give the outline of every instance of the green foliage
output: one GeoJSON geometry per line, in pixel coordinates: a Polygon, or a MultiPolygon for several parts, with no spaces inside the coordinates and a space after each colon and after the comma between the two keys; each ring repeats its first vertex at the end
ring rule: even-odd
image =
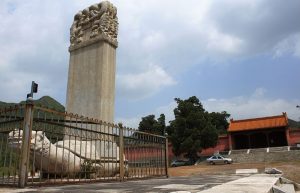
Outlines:
{"type": "Polygon", "coordinates": [[[289,127],[293,129],[300,129],[300,122],[295,121],[291,119],[288,119],[289,127]]]}
{"type": "Polygon", "coordinates": [[[211,121],[212,125],[216,126],[216,128],[218,132],[218,134],[225,134],[227,133],[227,129],[229,125],[228,121],[226,120],[230,117],[230,113],[229,115],[226,111],[224,111],[220,113],[218,112],[213,112],[209,113],[210,118],[211,116],[211,121]]]}
{"type": "Polygon", "coordinates": [[[16,173],[16,170],[18,166],[19,155],[12,149],[8,147],[7,142],[8,142],[7,139],[8,138],[7,134],[1,133],[0,134],[0,176],[3,176],[12,175],[16,173]]]}
{"type": "Polygon", "coordinates": [[[170,121],[170,126],[166,128],[169,135],[169,138],[172,143],[173,147],[173,151],[176,156],[184,154],[191,159],[195,160],[197,156],[197,152],[201,151],[201,149],[215,146],[217,142],[218,136],[216,127],[213,123],[209,113],[205,111],[205,110],[197,97],[193,96],[185,100],[182,100],[178,98],[174,98],[177,103],[177,106],[174,110],[175,120],[170,121]]]}
{"type": "Polygon", "coordinates": [[[150,133],[160,135],[164,135],[165,130],[166,126],[165,121],[165,115],[163,114],[161,114],[159,118],[156,121],[155,116],[156,115],[149,115],[145,117],[142,117],[142,119],[139,125],[138,129],[141,131],[150,133]]]}

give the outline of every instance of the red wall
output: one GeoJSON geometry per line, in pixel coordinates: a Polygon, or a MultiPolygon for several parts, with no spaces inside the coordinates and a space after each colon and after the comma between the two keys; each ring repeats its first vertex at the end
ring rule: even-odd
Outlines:
{"type": "MultiPolygon", "coordinates": [[[[229,144],[228,135],[220,135],[216,147],[212,148],[204,149],[200,152],[197,154],[203,156],[208,156],[212,155],[216,152],[226,151],[229,150],[229,144]]],[[[169,160],[172,160],[176,158],[176,156],[173,154],[172,149],[172,145],[173,144],[169,143],[169,147],[168,151],[169,155],[169,160]]],[[[177,158],[178,159],[187,159],[182,156],[184,155],[182,155],[178,157],[177,158]]]]}
{"type": "Polygon", "coordinates": [[[216,152],[227,151],[230,149],[229,146],[229,142],[228,135],[221,135],[223,136],[219,136],[218,142],[216,146],[213,148],[203,149],[201,153],[199,154],[203,156],[208,156],[212,155],[216,152]]]}
{"type": "Polygon", "coordinates": [[[300,130],[289,130],[289,141],[290,145],[296,145],[297,143],[300,144],[300,130]]]}

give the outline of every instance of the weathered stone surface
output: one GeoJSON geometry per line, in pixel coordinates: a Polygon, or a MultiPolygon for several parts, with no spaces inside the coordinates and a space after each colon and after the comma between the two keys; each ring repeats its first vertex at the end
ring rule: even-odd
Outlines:
{"type": "Polygon", "coordinates": [[[95,42],[96,41],[103,40],[108,42],[117,48],[118,23],[117,13],[117,9],[111,3],[107,1],[102,2],[97,4],[92,5],[84,10],[78,12],[74,17],[74,21],[71,27],[70,32],[70,44],[71,42],[70,50],[77,49],[81,47],[95,42]]]}
{"type": "MultiPolygon", "coordinates": [[[[91,6],[81,11],[75,15],[73,24],[71,28],[70,55],[68,81],[67,95],[66,110],[72,113],[112,123],[114,122],[114,110],[115,88],[116,54],[118,25],[116,8],[110,3],[106,1],[91,6]]],[[[97,128],[97,130],[101,130],[101,128],[97,128]]]]}
{"type": "MultiPolygon", "coordinates": [[[[55,174],[75,174],[83,170],[87,167],[98,176],[111,176],[116,175],[119,171],[119,148],[116,143],[104,141],[99,142],[88,141],[68,140],[60,141],[54,144],[50,143],[44,132],[40,131],[32,131],[30,148],[31,152],[30,158],[34,159],[35,167],[45,172],[55,174]],[[108,150],[107,145],[113,146],[108,150]]],[[[8,143],[11,148],[17,149],[21,149],[23,130],[17,131],[9,133],[8,143]]],[[[125,166],[125,171],[127,170],[127,166],[125,166]]]]}

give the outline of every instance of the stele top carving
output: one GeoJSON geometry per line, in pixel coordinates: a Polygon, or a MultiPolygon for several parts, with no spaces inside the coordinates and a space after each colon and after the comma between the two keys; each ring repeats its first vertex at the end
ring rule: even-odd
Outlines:
{"type": "Polygon", "coordinates": [[[100,3],[92,5],[84,10],[78,12],[74,17],[74,21],[71,27],[70,32],[70,50],[87,45],[94,42],[98,40],[104,40],[116,47],[117,47],[118,24],[117,11],[116,7],[112,3],[105,1],[100,3]]]}

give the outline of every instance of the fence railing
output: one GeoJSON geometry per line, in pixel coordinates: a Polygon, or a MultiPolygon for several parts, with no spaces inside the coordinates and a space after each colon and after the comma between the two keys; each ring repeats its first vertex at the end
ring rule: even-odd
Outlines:
{"type": "Polygon", "coordinates": [[[20,105],[0,110],[0,185],[3,184],[22,187],[29,185],[86,182],[91,182],[113,180],[122,180],[141,178],[146,178],[156,176],[168,176],[167,146],[168,142],[165,136],[154,135],[118,125],[64,112],[59,112],[46,108],[35,106],[29,101],[26,105],[20,105]]]}

